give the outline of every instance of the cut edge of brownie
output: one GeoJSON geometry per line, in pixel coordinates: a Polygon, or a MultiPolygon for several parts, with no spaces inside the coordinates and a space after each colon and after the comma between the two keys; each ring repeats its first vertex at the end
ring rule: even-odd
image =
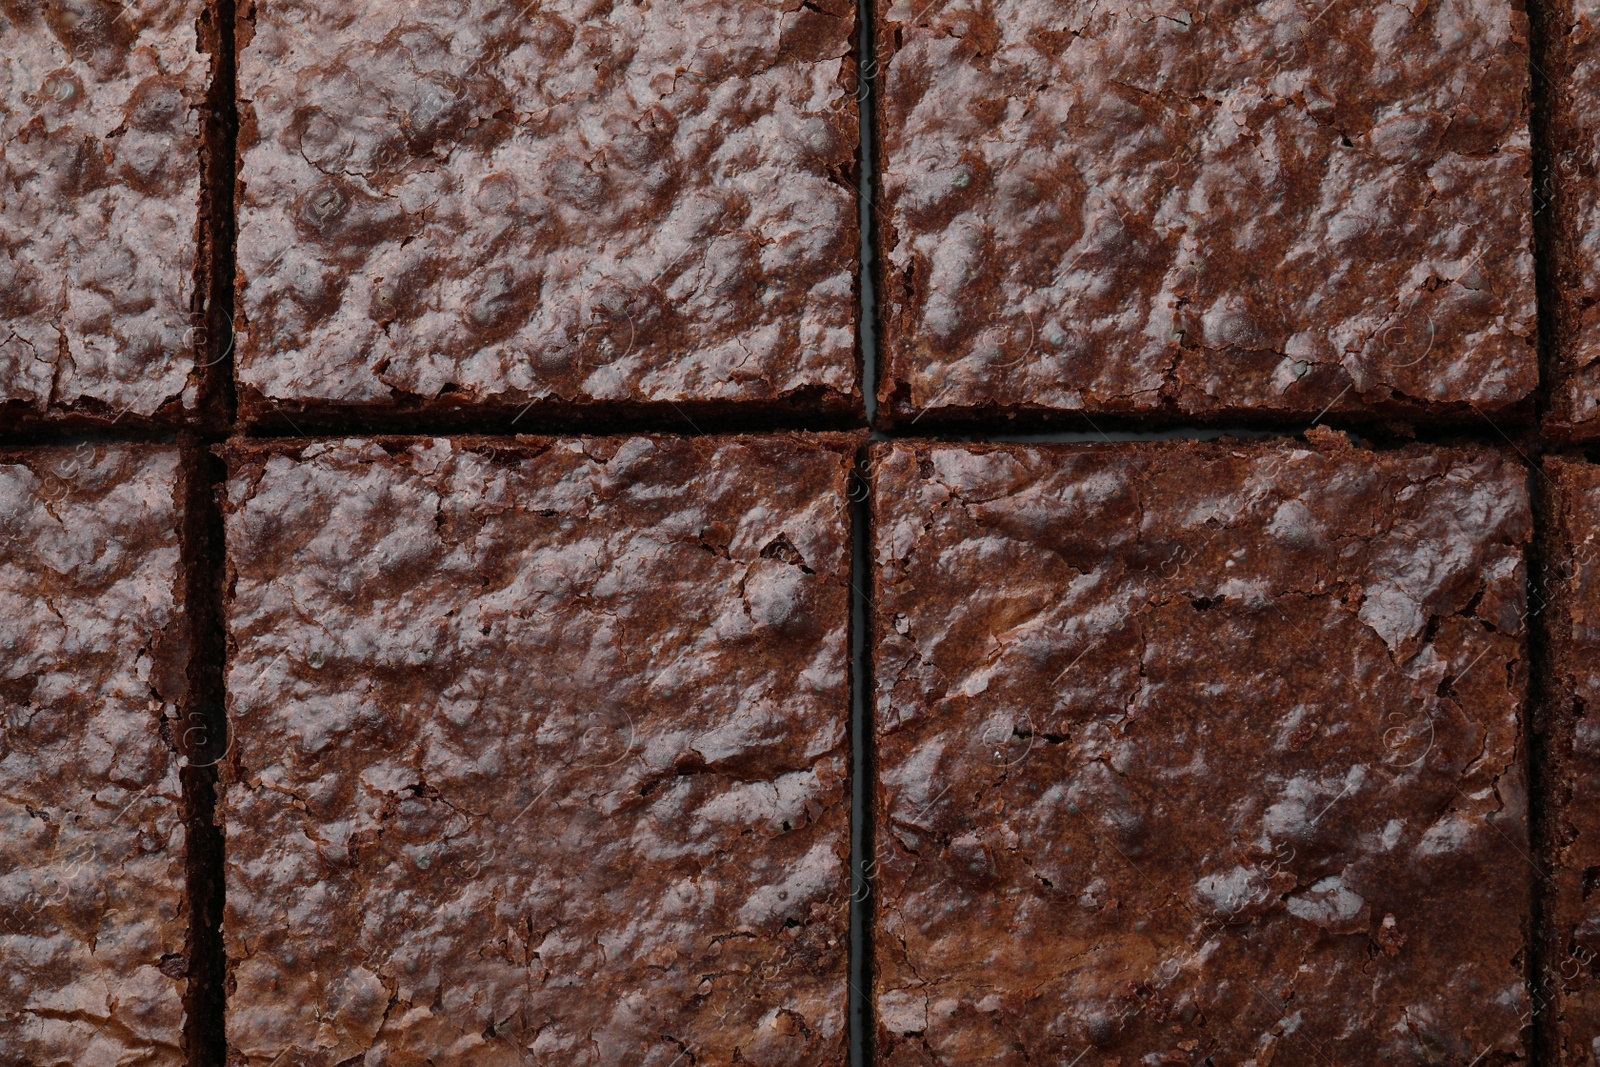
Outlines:
{"type": "MultiPolygon", "coordinates": [[[[201,368],[203,348],[194,350],[195,369],[190,372],[189,383],[203,399],[195,408],[185,408],[180,397],[172,397],[152,415],[143,416],[84,397],[68,407],[49,407],[42,413],[33,405],[20,401],[0,401],[0,435],[7,444],[47,444],[58,440],[59,436],[49,436],[44,442],[37,439],[42,435],[58,435],[62,432],[115,432],[128,435],[123,440],[133,440],[175,430],[192,429],[219,432],[223,426],[218,397],[221,386],[211,380],[201,368]]],[[[213,332],[207,327],[193,330],[197,335],[210,336],[213,332]]]]}
{"type": "Polygon", "coordinates": [[[223,553],[222,529],[215,494],[220,478],[220,460],[194,441],[183,442],[184,474],[181,556],[184,608],[191,635],[186,698],[180,744],[186,837],[186,893],[190,919],[185,997],[185,1054],[190,1067],[222,1063],[226,1053],[221,1039],[225,998],[221,946],[221,907],[223,896],[223,841],[215,813],[218,765],[227,752],[227,726],[223,711],[224,654],[220,575],[223,553]]]}
{"type": "Polygon", "coordinates": [[[870,441],[866,446],[873,463],[897,447],[924,449],[957,446],[974,453],[1005,452],[1019,449],[1036,450],[1045,453],[1088,453],[1136,455],[1173,449],[1202,452],[1222,448],[1257,454],[1270,454],[1283,449],[1298,448],[1315,452],[1357,454],[1379,457],[1394,454],[1416,453],[1464,458],[1500,457],[1513,467],[1529,467],[1520,451],[1470,439],[1418,440],[1409,438],[1367,439],[1337,427],[1323,425],[1287,427],[1276,433],[1262,433],[1232,424],[1230,426],[1251,436],[1233,436],[1226,429],[1221,436],[1191,437],[1152,437],[1116,440],[1014,440],[1003,438],[988,440],[955,440],[940,436],[904,436],[870,441]]]}
{"type": "Polygon", "coordinates": [[[202,976],[196,967],[197,956],[208,935],[199,904],[208,885],[203,878],[206,866],[203,850],[196,847],[196,832],[209,817],[209,809],[195,787],[193,723],[203,704],[200,686],[205,667],[201,650],[207,642],[207,631],[196,614],[203,602],[193,574],[198,542],[194,507],[201,483],[198,473],[203,454],[186,442],[175,446],[136,443],[120,446],[131,453],[171,451],[177,455],[177,472],[173,492],[173,505],[179,551],[178,572],[173,576],[172,595],[183,632],[178,637],[185,647],[184,690],[174,707],[177,714],[176,735],[163,738],[172,750],[178,772],[181,795],[179,818],[184,828],[183,883],[172,888],[181,895],[181,909],[186,922],[181,957],[162,956],[162,971],[170,966],[183,981],[181,996],[183,1014],[180,1050],[186,1065],[202,1067],[209,1062],[197,1036],[204,1028],[202,976]]]}
{"type": "Polygon", "coordinates": [[[879,1063],[876,994],[878,978],[877,864],[879,801],[878,743],[875,708],[875,644],[877,637],[876,607],[879,597],[874,550],[877,524],[874,481],[879,446],[893,443],[860,440],[850,484],[849,521],[852,540],[850,621],[850,749],[849,782],[851,866],[848,923],[850,951],[847,963],[850,991],[847,1020],[852,1065],[858,1050],[862,1067],[879,1063]]]}
{"type": "Polygon", "coordinates": [[[1555,80],[1569,75],[1573,56],[1563,41],[1570,10],[1558,2],[1531,5],[1529,50],[1535,76],[1532,80],[1533,106],[1530,122],[1535,169],[1536,278],[1539,292],[1543,409],[1540,430],[1555,443],[1581,444],[1600,440],[1600,411],[1586,418],[1578,417],[1567,391],[1580,375],[1572,350],[1579,337],[1584,297],[1578,256],[1582,246],[1582,223],[1570,213],[1571,186],[1583,185],[1583,177],[1560,163],[1586,139],[1570,99],[1570,83],[1555,80]]]}
{"type": "Polygon", "coordinates": [[[208,704],[217,697],[222,663],[216,657],[214,590],[209,586],[207,561],[216,549],[203,507],[209,488],[205,477],[206,453],[188,440],[173,446],[134,443],[123,447],[132,452],[174,451],[179,461],[173,501],[179,548],[178,573],[173,577],[172,594],[182,623],[186,658],[183,695],[176,703],[177,735],[167,739],[177,761],[182,800],[179,817],[185,829],[184,882],[178,888],[187,922],[181,959],[163,958],[163,970],[170,963],[183,977],[181,1050],[189,1067],[202,1067],[213,1062],[206,1039],[212,994],[221,990],[208,984],[213,977],[205,957],[207,944],[221,932],[207,919],[220,888],[213,874],[220,871],[221,843],[210,835],[212,803],[204,757],[208,744],[204,725],[208,704]]]}
{"type": "Polygon", "coordinates": [[[863,355],[857,342],[857,387],[850,394],[813,384],[764,400],[610,401],[547,397],[518,401],[499,398],[483,402],[459,401],[447,393],[434,397],[395,392],[387,402],[366,404],[274,400],[244,382],[236,383],[239,419],[249,433],[262,434],[293,432],[333,436],[362,433],[390,436],[428,436],[440,433],[479,436],[621,434],[700,434],[706,431],[733,435],[743,431],[850,431],[866,426],[861,389],[863,355]]]}
{"type": "Polygon", "coordinates": [[[1569,988],[1563,969],[1569,955],[1561,906],[1566,884],[1562,858],[1579,835],[1566,819],[1571,794],[1562,788],[1575,774],[1570,747],[1581,713],[1571,682],[1574,669],[1570,612],[1576,605],[1570,583],[1577,573],[1566,571],[1573,558],[1575,540],[1571,520],[1571,493],[1581,490],[1574,479],[1591,465],[1581,460],[1550,455],[1541,462],[1544,475],[1537,498],[1541,518],[1538,545],[1542,558],[1542,617],[1535,631],[1541,648],[1534,679],[1536,688],[1532,711],[1534,764],[1543,781],[1537,780],[1532,828],[1538,860],[1547,866],[1543,878],[1536,878],[1534,899],[1538,938],[1530,983],[1535,994],[1534,1047],[1551,1063],[1577,1062],[1567,1057],[1566,1010],[1568,997],[1582,987],[1569,988]]]}
{"type": "Polygon", "coordinates": [[[198,385],[197,423],[203,430],[222,431],[230,421],[233,337],[233,263],[235,256],[234,186],[236,114],[235,0],[207,0],[199,25],[201,51],[210,57],[209,83],[200,144],[201,183],[197,241],[198,250],[191,310],[198,385]]]}
{"type": "MultiPolygon", "coordinates": [[[[347,433],[327,433],[291,438],[237,438],[211,446],[209,451],[227,465],[227,476],[235,475],[238,467],[259,458],[282,456],[299,459],[308,448],[357,441],[374,444],[395,455],[414,445],[438,438],[447,438],[454,448],[464,451],[513,451],[536,455],[565,440],[633,439],[730,441],[746,438],[761,440],[789,439],[814,444],[817,448],[849,456],[868,444],[868,430],[799,430],[781,429],[764,432],[719,432],[697,435],[663,431],[599,431],[587,433],[521,433],[507,434],[473,433],[456,434],[415,432],[366,433],[354,429],[347,433]]],[[[229,511],[225,496],[220,501],[225,516],[229,511]]],[[[219,493],[226,484],[218,484],[219,493]]]]}
{"type": "Polygon", "coordinates": [[[1305,429],[1308,421],[1335,423],[1357,429],[1380,429],[1402,424],[1415,424],[1441,430],[1478,426],[1486,419],[1515,428],[1537,425],[1535,394],[1529,394],[1500,406],[1487,407],[1469,402],[1431,403],[1334,404],[1321,413],[1290,406],[1227,407],[1202,412],[1180,407],[1166,399],[1160,406],[1148,409],[1087,407],[1068,409],[1035,404],[962,404],[919,408],[909,401],[907,386],[891,372],[887,355],[880,361],[878,423],[882,428],[988,432],[1128,430],[1158,430],[1184,426],[1221,426],[1280,431],[1288,435],[1305,429]]]}
{"type": "Polygon", "coordinates": [[[888,0],[873,3],[869,20],[873,42],[873,81],[870,106],[862,109],[874,125],[872,199],[873,234],[872,265],[876,305],[874,312],[876,335],[875,383],[876,425],[887,430],[917,423],[923,414],[909,403],[909,386],[895,373],[899,324],[893,310],[902,303],[889,295],[904,291],[904,272],[893,269],[888,255],[899,243],[898,232],[884,198],[884,179],[890,168],[885,134],[889,126],[883,78],[896,53],[896,32],[887,19],[888,0]]]}

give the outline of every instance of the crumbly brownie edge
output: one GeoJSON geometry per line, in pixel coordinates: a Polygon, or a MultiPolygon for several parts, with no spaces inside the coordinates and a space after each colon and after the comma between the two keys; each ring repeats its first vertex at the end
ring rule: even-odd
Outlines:
{"type": "Polygon", "coordinates": [[[1587,833],[1574,819],[1572,783],[1586,772],[1572,751],[1579,726],[1588,711],[1579,693],[1581,676],[1591,672],[1576,649],[1572,614],[1581,608],[1576,549],[1583,536],[1574,526],[1575,496],[1600,496],[1600,472],[1581,460],[1547,457],[1544,462],[1542,546],[1545,558],[1545,601],[1540,622],[1546,648],[1541,674],[1541,704],[1535,711],[1535,728],[1544,758],[1543,848],[1541,973],[1537,974],[1541,1034],[1554,1063],[1575,1064],[1589,1061],[1584,1041],[1572,1047],[1573,1029],[1582,1022],[1581,1013],[1590,1016],[1590,1030],[1600,1007],[1600,991],[1594,988],[1592,962],[1574,942],[1575,927],[1582,919],[1581,898],[1587,895],[1588,867],[1583,861],[1598,856],[1600,826],[1587,833]]]}
{"type": "MultiPolygon", "coordinates": [[[[1596,128],[1589,110],[1573,98],[1573,69],[1586,49],[1569,43],[1578,17],[1573,0],[1544,0],[1533,5],[1533,48],[1540,108],[1535,111],[1535,147],[1544,169],[1535,177],[1541,188],[1540,257],[1546,357],[1544,386],[1549,398],[1542,429],[1552,440],[1580,443],[1600,438],[1600,411],[1586,416],[1579,413],[1576,391],[1583,388],[1580,380],[1587,371],[1589,393],[1600,391],[1594,367],[1578,364],[1584,348],[1593,344],[1593,335],[1585,339],[1583,325],[1587,303],[1592,299],[1581,282],[1595,267],[1583,263],[1585,215],[1593,217],[1599,192],[1592,172],[1583,163],[1596,128]]],[[[1600,86],[1591,85],[1583,100],[1589,102],[1600,96],[1600,86]]]]}

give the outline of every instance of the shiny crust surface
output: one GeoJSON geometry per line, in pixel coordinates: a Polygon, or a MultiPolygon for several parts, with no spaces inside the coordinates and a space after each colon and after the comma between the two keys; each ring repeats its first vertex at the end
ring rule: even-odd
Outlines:
{"type": "Polygon", "coordinates": [[[1471,415],[1517,404],[1536,386],[1526,15],[1509,0],[1452,0],[1423,6],[1353,0],[1192,5],[1098,0],[882,0],[879,26],[885,372],[878,392],[890,415],[1099,412],[1310,417],[1320,411],[1471,415]]]}
{"type": "Polygon", "coordinates": [[[1600,307],[1600,241],[1600,118],[1600,13],[1570,0],[1551,0],[1541,5],[1545,43],[1543,67],[1551,81],[1544,92],[1550,155],[1547,190],[1552,216],[1548,254],[1553,268],[1554,340],[1551,367],[1549,428],[1554,434],[1592,440],[1600,436],[1600,307]]]}
{"type": "Polygon", "coordinates": [[[206,6],[201,0],[117,4],[108,0],[0,0],[0,361],[0,428],[12,420],[84,416],[103,421],[122,415],[150,419],[191,414],[198,404],[194,308],[201,222],[201,121],[211,74],[211,60],[200,51],[199,24],[206,6]]]}
{"type": "Polygon", "coordinates": [[[229,449],[229,701],[234,740],[220,811],[226,833],[230,1063],[254,1065],[419,1064],[843,1064],[846,1035],[849,530],[846,493],[856,440],[793,435],[766,438],[412,439],[229,449]]]}
{"type": "Polygon", "coordinates": [[[401,405],[426,409],[518,404],[785,403],[810,412],[860,409],[855,350],[856,196],[849,179],[857,143],[853,0],[696,0],[674,3],[557,0],[533,6],[461,0],[341,8],[303,0],[262,0],[240,6],[240,381],[246,417],[267,417],[278,404],[401,405]]]}
{"type": "Polygon", "coordinates": [[[1576,1066],[1594,1063],[1595,1043],[1600,1039],[1600,900],[1593,897],[1596,876],[1600,874],[1600,730],[1592,713],[1600,704],[1600,516],[1600,468],[1578,460],[1546,460],[1550,548],[1546,563],[1548,662],[1546,722],[1541,723],[1548,763],[1546,867],[1553,881],[1545,895],[1547,933],[1552,937],[1544,955],[1546,989],[1555,994],[1556,1064],[1576,1066]]]}
{"type": "Polygon", "coordinates": [[[188,637],[180,574],[181,459],[172,448],[85,445],[79,448],[0,451],[0,743],[0,1053],[0,1063],[45,1067],[138,1065],[177,1067],[185,1062],[182,1049],[188,918],[185,895],[185,831],[175,736],[187,690],[188,637]]]}
{"type": "Polygon", "coordinates": [[[1411,448],[1381,454],[1352,449],[1339,434],[1313,431],[1311,446],[1189,442],[1100,448],[894,444],[874,451],[875,675],[878,748],[876,994],[879,1062],[886,1065],[1071,1063],[1132,1065],[1501,1064],[1520,1061],[1529,880],[1520,716],[1525,690],[1525,549],[1532,534],[1526,470],[1489,451],[1411,448]]]}

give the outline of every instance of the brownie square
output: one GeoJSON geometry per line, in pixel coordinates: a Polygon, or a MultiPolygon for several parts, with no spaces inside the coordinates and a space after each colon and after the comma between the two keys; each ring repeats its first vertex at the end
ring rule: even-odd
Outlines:
{"type": "Polygon", "coordinates": [[[1543,903],[1546,944],[1542,992],[1549,996],[1539,1007],[1548,1012],[1557,1044],[1555,1064],[1591,1064],[1600,1052],[1600,899],[1592,899],[1600,873],[1600,732],[1588,711],[1600,705],[1600,557],[1600,469],[1584,461],[1553,458],[1545,460],[1543,553],[1547,603],[1543,616],[1547,648],[1539,730],[1543,740],[1546,769],[1543,872],[1547,875],[1543,903]]]}
{"type": "Polygon", "coordinates": [[[1600,308],[1600,247],[1595,236],[1600,230],[1600,75],[1600,51],[1593,40],[1600,27],[1600,13],[1569,0],[1553,0],[1538,6],[1542,52],[1540,71],[1548,169],[1540,176],[1548,199],[1544,247],[1553,282],[1550,293],[1552,337],[1547,428],[1557,436],[1591,440],[1600,435],[1600,308]]]}
{"type": "Polygon", "coordinates": [[[179,451],[166,447],[86,444],[73,449],[0,450],[0,842],[0,1064],[183,1064],[189,910],[186,904],[186,825],[178,749],[188,697],[189,628],[182,568],[184,465],[179,451]]]}
{"type": "Polygon", "coordinates": [[[857,141],[853,0],[718,0],[618,4],[563,0],[529,6],[476,0],[351,7],[296,0],[268,0],[240,5],[239,396],[244,417],[260,422],[353,409],[374,418],[416,413],[572,418],[601,410],[611,416],[784,412],[809,415],[860,413],[855,344],[858,225],[852,170],[857,141]]]}
{"type": "Polygon", "coordinates": [[[395,439],[230,447],[227,495],[229,701],[234,738],[219,807],[227,839],[228,1043],[237,1063],[621,1064],[841,1064],[846,1036],[850,528],[846,496],[856,439],[790,435],[753,438],[395,439]]]}
{"type": "Polygon", "coordinates": [[[7,0],[0,11],[0,283],[0,428],[64,422],[125,425],[184,422],[198,416],[209,396],[207,311],[211,285],[209,200],[204,183],[210,148],[205,129],[216,43],[215,11],[203,0],[142,4],[95,0],[7,0]]]}
{"type": "Polygon", "coordinates": [[[1489,450],[1419,448],[1370,453],[1324,430],[1305,443],[1172,442],[1101,447],[894,443],[873,454],[877,761],[875,991],[881,1064],[1501,1064],[1520,1061],[1529,884],[1521,718],[1526,684],[1524,559],[1531,523],[1525,468],[1489,450]]]}
{"type": "Polygon", "coordinates": [[[1167,417],[1302,417],[1324,412],[1467,418],[1516,408],[1537,384],[1528,119],[1527,20],[1519,0],[1457,0],[1424,6],[1366,2],[1174,5],[1012,0],[886,0],[878,8],[885,368],[879,399],[891,419],[1142,413],[1167,417]]]}

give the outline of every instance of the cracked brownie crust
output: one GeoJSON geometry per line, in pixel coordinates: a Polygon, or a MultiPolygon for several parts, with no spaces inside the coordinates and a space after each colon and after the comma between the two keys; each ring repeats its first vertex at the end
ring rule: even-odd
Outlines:
{"type": "Polygon", "coordinates": [[[1169,416],[1310,416],[1322,411],[1443,416],[1507,410],[1524,401],[1536,384],[1526,21],[1520,1],[1456,0],[1411,9],[1396,2],[1221,4],[1200,12],[1156,2],[886,0],[878,6],[885,367],[879,395],[889,418],[1144,412],[1169,416]]]}
{"type": "Polygon", "coordinates": [[[1547,429],[1556,435],[1590,440],[1600,437],[1600,307],[1600,259],[1593,234],[1600,232],[1600,51],[1594,40],[1600,29],[1600,13],[1570,0],[1551,0],[1539,7],[1544,41],[1543,68],[1550,81],[1543,95],[1550,165],[1547,176],[1551,215],[1547,255],[1554,281],[1551,291],[1553,336],[1547,429]]]}
{"type": "Polygon", "coordinates": [[[846,1037],[849,526],[846,493],[856,439],[785,435],[756,438],[416,439],[230,447],[227,495],[229,698],[234,740],[220,810],[228,841],[226,918],[231,1062],[253,1065],[418,1064],[841,1064],[846,1037]]]}
{"type": "Polygon", "coordinates": [[[182,466],[176,449],[85,445],[78,448],[0,452],[0,738],[0,1036],[0,1063],[47,1067],[135,1063],[160,1067],[181,1065],[189,914],[185,902],[185,831],[176,738],[187,693],[189,642],[180,568],[182,466]]]}
{"type": "Polygon", "coordinates": [[[201,253],[206,223],[202,185],[202,123],[210,87],[213,14],[202,0],[141,4],[91,0],[0,0],[0,248],[0,425],[69,420],[100,423],[170,421],[194,416],[202,401],[196,341],[203,343],[209,271],[201,253]]]}
{"type": "Polygon", "coordinates": [[[1520,1063],[1529,873],[1520,731],[1525,685],[1525,549],[1532,533],[1525,469],[1488,450],[1359,451],[1329,431],[1313,431],[1310,446],[1183,442],[1098,448],[895,444],[874,451],[875,663],[878,756],[876,994],[880,1061],[886,1065],[1073,1062],[1243,1065],[1520,1063]]]}
{"type": "Polygon", "coordinates": [[[1546,514],[1550,525],[1545,572],[1549,602],[1544,616],[1548,638],[1546,696],[1543,706],[1548,811],[1544,861],[1552,882],[1545,894],[1545,925],[1549,942],[1545,955],[1544,991],[1553,992],[1557,1062],[1566,1065],[1591,1064],[1600,1050],[1600,902],[1592,899],[1600,871],[1600,730],[1589,713],[1600,705],[1600,573],[1600,468],[1578,460],[1548,459],[1545,465],[1546,514]]]}
{"type": "Polygon", "coordinates": [[[373,7],[268,0],[240,5],[239,385],[246,418],[351,406],[370,412],[522,409],[630,412],[681,405],[839,415],[860,412],[855,350],[856,197],[850,178],[857,142],[853,0],[712,0],[649,4],[567,0],[534,5],[442,2],[373,7]]]}

